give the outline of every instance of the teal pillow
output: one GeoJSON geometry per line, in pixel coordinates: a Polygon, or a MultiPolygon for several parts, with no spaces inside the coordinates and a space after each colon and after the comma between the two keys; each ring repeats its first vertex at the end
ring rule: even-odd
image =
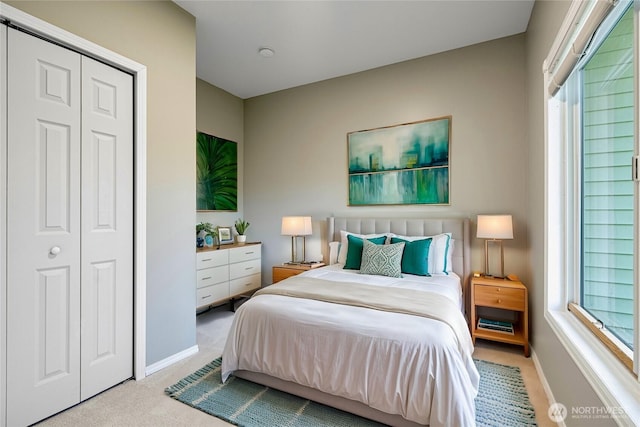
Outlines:
{"type": "Polygon", "coordinates": [[[409,241],[395,237],[391,237],[391,243],[405,243],[404,251],[402,256],[401,269],[403,273],[424,276],[430,276],[428,269],[428,260],[429,250],[432,240],[431,238],[409,241]]]}
{"type": "Polygon", "coordinates": [[[379,275],[393,277],[402,277],[401,270],[401,262],[405,243],[398,243],[387,245],[377,245],[365,240],[363,243],[362,262],[360,270],[361,274],[379,275]]]}
{"type": "MultiPolygon", "coordinates": [[[[352,269],[359,270],[361,266],[363,246],[363,239],[352,235],[347,236],[348,241],[347,250],[347,254],[344,269],[352,269]]],[[[380,236],[382,237],[371,238],[367,240],[377,245],[383,245],[386,240],[386,236],[380,236]]]]}

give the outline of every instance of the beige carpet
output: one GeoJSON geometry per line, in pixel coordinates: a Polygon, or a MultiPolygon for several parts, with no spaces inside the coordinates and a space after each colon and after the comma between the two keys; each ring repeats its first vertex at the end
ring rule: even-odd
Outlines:
{"type": "MultiPolygon", "coordinates": [[[[129,381],[113,388],[87,401],[42,422],[38,426],[213,426],[230,426],[230,424],[192,408],[166,396],[164,389],[200,368],[221,354],[233,316],[224,306],[197,316],[197,340],[200,351],[191,357],[154,374],[141,381],[129,381]]],[[[531,401],[535,409],[538,425],[543,426],[554,426],[546,414],[549,405],[531,359],[524,357],[520,347],[503,345],[478,340],[474,357],[499,363],[520,367],[531,401]]]]}

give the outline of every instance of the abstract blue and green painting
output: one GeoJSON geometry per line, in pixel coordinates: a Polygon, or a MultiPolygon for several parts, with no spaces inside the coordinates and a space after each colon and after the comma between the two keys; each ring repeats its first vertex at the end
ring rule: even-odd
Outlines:
{"type": "Polygon", "coordinates": [[[196,158],[197,176],[197,210],[237,211],[237,195],[238,191],[237,178],[237,143],[201,132],[197,132],[196,158]]]}
{"type": "Polygon", "coordinates": [[[449,204],[449,161],[451,116],[400,125],[348,133],[349,205],[439,204],[449,204]]]}

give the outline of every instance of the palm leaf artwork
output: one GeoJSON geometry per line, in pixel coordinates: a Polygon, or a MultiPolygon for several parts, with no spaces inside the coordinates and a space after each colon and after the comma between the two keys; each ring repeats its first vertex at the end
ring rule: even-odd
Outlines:
{"type": "Polygon", "coordinates": [[[225,139],[198,132],[197,137],[196,157],[197,175],[197,210],[237,211],[237,143],[225,139]]]}

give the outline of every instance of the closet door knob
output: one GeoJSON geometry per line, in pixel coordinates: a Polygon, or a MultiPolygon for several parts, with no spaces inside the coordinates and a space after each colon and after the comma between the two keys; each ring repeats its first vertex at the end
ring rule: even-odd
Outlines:
{"type": "Polygon", "coordinates": [[[56,246],[55,246],[50,249],[50,254],[52,255],[56,255],[60,253],[61,249],[60,247],[56,246]]]}

